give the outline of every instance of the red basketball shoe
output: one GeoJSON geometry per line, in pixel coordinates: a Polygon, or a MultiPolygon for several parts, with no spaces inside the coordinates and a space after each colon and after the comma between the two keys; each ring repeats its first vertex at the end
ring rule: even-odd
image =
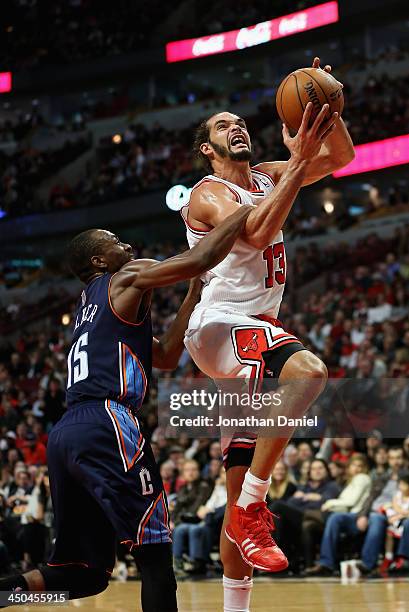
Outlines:
{"type": "Polygon", "coordinates": [[[275,529],[272,513],[268,510],[266,502],[257,502],[251,504],[245,509],[236,505],[231,508],[230,515],[230,522],[225,528],[226,537],[237,546],[243,559],[246,563],[254,568],[270,572],[277,572],[288,568],[288,561],[284,554],[275,542],[271,535],[271,531],[275,529]]]}

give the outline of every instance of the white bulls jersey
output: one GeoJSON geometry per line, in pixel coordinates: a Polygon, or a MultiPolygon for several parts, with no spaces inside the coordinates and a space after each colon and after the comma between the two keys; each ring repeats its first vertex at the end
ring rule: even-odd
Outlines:
{"type": "MultiPolygon", "coordinates": [[[[231,251],[222,262],[203,276],[204,286],[200,303],[196,308],[213,308],[253,316],[263,314],[277,318],[285,286],[286,268],[286,259],[282,231],[280,230],[276,235],[270,245],[263,250],[258,250],[242,240],[237,240],[231,251]]],[[[253,182],[253,191],[248,191],[228,181],[209,174],[193,187],[194,190],[205,182],[221,182],[227,186],[241,205],[258,205],[274,188],[274,182],[270,176],[254,167],[251,171],[253,182]]],[[[187,227],[187,239],[191,249],[208,232],[192,227],[189,221],[189,204],[180,210],[187,227]]]]}

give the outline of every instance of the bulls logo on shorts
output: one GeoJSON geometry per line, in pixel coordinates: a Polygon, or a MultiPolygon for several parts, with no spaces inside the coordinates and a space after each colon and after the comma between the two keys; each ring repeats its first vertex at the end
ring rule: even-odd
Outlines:
{"type": "Polygon", "coordinates": [[[261,354],[269,348],[267,335],[264,327],[246,327],[237,327],[232,329],[232,333],[233,343],[237,359],[243,364],[251,366],[251,370],[249,370],[250,386],[250,392],[258,390],[262,383],[264,371],[264,361],[261,354]],[[256,389],[254,386],[256,382],[256,389]]]}

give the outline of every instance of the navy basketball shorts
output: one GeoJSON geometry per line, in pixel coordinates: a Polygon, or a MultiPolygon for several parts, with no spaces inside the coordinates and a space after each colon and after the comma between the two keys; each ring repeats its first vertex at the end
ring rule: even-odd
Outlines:
{"type": "Polygon", "coordinates": [[[54,566],[75,564],[103,569],[108,573],[113,571],[118,542],[124,544],[130,549],[144,544],[171,543],[167,503],[159,471],[149,444],[143,437],[137,420],[129,409],[111,400],[96,400],[79,404],[69,410],[50,432],[47,451],[52,499],[55,517],[56,542],[48,564],[54,566]]]}

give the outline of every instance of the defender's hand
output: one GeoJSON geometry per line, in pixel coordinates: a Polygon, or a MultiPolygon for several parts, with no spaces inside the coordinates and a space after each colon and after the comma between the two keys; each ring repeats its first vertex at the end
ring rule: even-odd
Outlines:
{"type": "Polygon", "coordinates": [[[293,159],[300,161],[310,160],[318,154],[322,144],[335,127],[335,123],[339,115],[336,111],[330,118],[326,118],[329,108],[329,104],[324,104],[311,126],[309,125],[313,108],[313,105],[310,101],[305,108],[301,125],[296,135],[292,138],[287,127],[284,123],[283,126],[283,139],[284,143],[289,150],[293,159]]]}
{"type": "Polygon", "coordinates": [[[201,281],[200,274],[199,276],[195,277],[190,280],[188,292],[187,296],[192,299],[196,301],[200,300],[201,293],[203,286],[203,282],[201,281]]]}

